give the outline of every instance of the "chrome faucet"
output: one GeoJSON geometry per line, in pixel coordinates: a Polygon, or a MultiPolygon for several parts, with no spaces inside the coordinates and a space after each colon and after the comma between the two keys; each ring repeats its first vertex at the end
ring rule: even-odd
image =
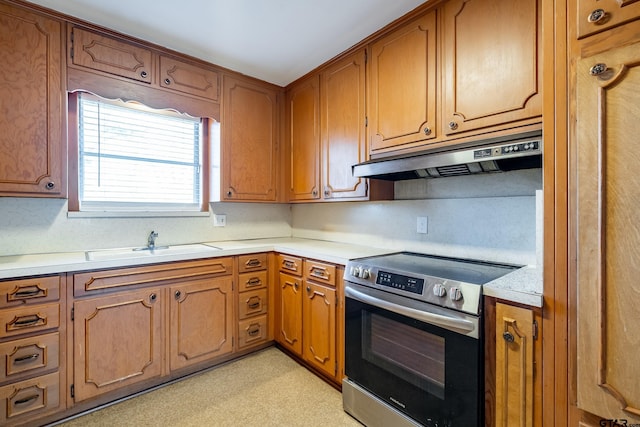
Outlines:
{"type": "Polygon", "coordinates": [[[149,249],[153,249],[157,246],[155,244],[155,240],[158,236],[158,233],[152,230],[148,237],[148,247],[149,249]]]}

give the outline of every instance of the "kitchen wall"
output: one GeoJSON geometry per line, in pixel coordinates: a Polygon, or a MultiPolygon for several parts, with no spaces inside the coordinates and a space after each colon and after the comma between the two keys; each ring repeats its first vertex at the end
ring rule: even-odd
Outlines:
{"type": "Polygon", "coordinates": [[[538,263],[541,245],[541,212],[540,193],[536,199],[536,190],[542,189],[541,169],[494,174],[396,182],[396,201],[369,203],[353,202],[293,205],[292,236],[353,243],[397,250],[405,250],[502,262],[531,265],[538,263]],[[416,234],[416,220],[418,216],[426,216],[428,220],[428,234],[416,234]]]}
{"type": "Polygon", "coordinates": [[[145,245],[148,233],[153,229],[159,233],[158,244],[172,244],[289,236],[361,244],[396,250],[407,250],[521,264],[535,264],[541,236],[540,201],[535,192],[542,187],[541,171],[537,169],[494,174],[396,182],[396,200],[383,202],[346,202],[297,204],[211,203],[213,213],[227,214],[227,227],[213,227],[213,216],[166,218],[68,218],[66,200],[0,197],[0,256],[32,253],[78,251],[94,249],[145,245]],[[428,217],[428,234],[416,234],[416,219],[419,215],[428,217]]]}

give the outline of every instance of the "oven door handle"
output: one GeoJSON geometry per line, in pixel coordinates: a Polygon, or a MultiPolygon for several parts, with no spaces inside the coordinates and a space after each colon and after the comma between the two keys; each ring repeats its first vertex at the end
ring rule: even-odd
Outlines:
{"type": "Polygon", "coordinates": [[[431,324],[449,329],[455,329],[463,331],[470,332],[475,329],[475,324],[471,321],[429,312],[400,305],[380,299],[349,287],[345,287],[345,296],[349,297],[364,303],[394,312],[398,314],[402,315],[431,324]]]}

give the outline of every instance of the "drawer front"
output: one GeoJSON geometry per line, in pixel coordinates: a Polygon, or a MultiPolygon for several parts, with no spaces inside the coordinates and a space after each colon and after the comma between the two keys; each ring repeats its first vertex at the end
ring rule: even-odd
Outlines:
{"type": "Polygon", "coordinates": [[[2,328],[0,331],[0,338],[3,338],[28,333],[43,331],[58,328],[60,323],[60,307],[58,303],[33,306],[28,306],[16,309],[9,309],[0,311],[0,324],[2,328]]]}
{"type": "Polygon", "coordinates": [[[304,274],[306,279],[325,284],[332,286],[335,286],[336,274],[336,265],[328,264],[312,260],[304,260],[304,274]]]}
{"type": "Polygon", "coordinates": [[[74,296],[80,296],[93,291],[115,289],[125,286],[156,284],[160,281],[171,281],[194,278],[207,275],[220,276],[232,274],[233,270],[233,257],[219,258],[153,265],[138,267],[132,267],[117,269],[93,271],[73,274],[74,296]]]}
{"type": "Polygon", "coordinates": [[[244,320],[239,322],[239,342],[238,347],[242,348],[261,343],[266,342],[268,338],[267,321],[267,315],[260,316],[244,320]]]}
{"type": "Polygon", "coordinates": [[[0,383],[7,380],[12,381],[17,381],[27,376],[40,374],[50,370],[58,369],[59,363],[59,332],[42,335],[11,341],[0,344],[0,383]]]}
{"type": "Polygon", "coordinates": [[[301,277],[303,263],[302,259],[297,257],[292,256],[288,255],[280,254],[278,256],[278,263],[280,271],[291,273],[301,277]]]}
{"type": "Polygon", "coordinates": [[[23,279],[9,280],[0,282],[0,308],[17,306],[29,303],[40,303],[59,300],[60,289],[61,285],[61,276],[48,276],[46,277],[38,277],[23,279]]]}
{"type": "Polygon", "coordinates": [[[244,319],[250,316],[267,313],[268,305],[267,288],[255,291],[240,293],[239,298],[239,318],[244,319]]]}
{"type": "Polygon", "coordinates": [[[239,275],[239,291],[241,292],[264,288],[266,288],[268,283],[268,276],[267,271],[260,271],[253,273],[244,273],[239,275]]]}
{"type": "Polygon", "coordinates": [[[247,272],[262,270],[266,270],[268,266],[266,253],[259,254],[255,254],[239,256],[238,258],[239,262],[238,270],[240,273],[247,272]]]}
{"type": "Polygon", "coordinates": [[[78,28],[73,28],[73,49],[72,64],[147,83],[151,83],[153,79],[152,52],[148,49],[78,28]]]}
{"type": "Polygon", "coordinates": [[[60,409],[60,376],[58,372],[1,387],[0,388],[0,425],[12,424],[39,416],[50,412],[54,412],[60,409]]]}
{"type": "Polygon", "coordinates": [[[219,77],[218,73],[212,70],[197,66],[175,59],[163,56],[160,56],[160,86],[170,89],[189,94],[203,97],[214,101],[218,101],[219,81],[219,77]]]}

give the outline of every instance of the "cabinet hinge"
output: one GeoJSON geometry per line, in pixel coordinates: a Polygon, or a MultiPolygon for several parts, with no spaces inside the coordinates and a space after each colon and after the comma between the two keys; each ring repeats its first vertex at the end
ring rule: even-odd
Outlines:
{"type": "Polygon", "coordinates": [[[71,309],[71,321],[74,321],[75,315],[74,311],[75,309],[73,306],[71,309]]]}
{"type": "Polygon", "coordinates": [[[74,56],[74,32],[72,31],[70,35],[71,46],[70,51],[70,55],[73,60],[74,56]]]}
{"type": "Polygon", "coordinates": [[[364,60],[365,64],[367,64],[368,58],[368,53],[366,49],[365,48],[364,55],[364,60]]]}
{"type": "Polygon", "coordinates": [[[538,324],[537,320],[533,320],[533,326],[532,324],[533,330],[532,329],[533,340],[537,340],[538,338],[538,324]]]}
{"type": "Polygon", "coordinates": [[[71,384],[70,387],[70,392],[71,398],[75,398],[75,389],[74,384],[71,384]]]}
{"type": "Polygon", "coordinates": [[[368,127],[368,116],[365,116],[365,127],[368,127]]]}

